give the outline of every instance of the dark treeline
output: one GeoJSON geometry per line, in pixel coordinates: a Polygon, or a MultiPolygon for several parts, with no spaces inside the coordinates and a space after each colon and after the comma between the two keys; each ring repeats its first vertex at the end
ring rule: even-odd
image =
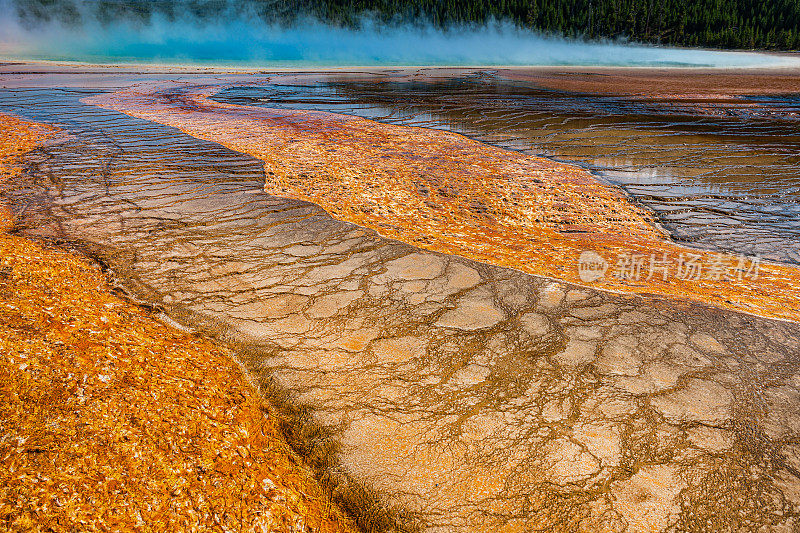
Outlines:
{"type": "Polygon", "coordinates": [[[203,20],[233,13],[259,17],[266,22],[291,23],[305,16],[312,16],[331,24],[358,27],[365,15],[387,24],[431,24],[444,28],[467,24],[483,24],[490,21],[508,21],[518,26],[557,35],[593,39],[618,39],[660,44],[727,48],[800,49],[800,0],[172,0],[101,0],[97,1],[65,0],[15,0],[18,13],[30,24],[45,19],[56,19],[66,23],[79,23],[81,17],[92,16],[102,22],[124,19],[146,22],[155,13],[172,18],[190,16],[203,20]]]}

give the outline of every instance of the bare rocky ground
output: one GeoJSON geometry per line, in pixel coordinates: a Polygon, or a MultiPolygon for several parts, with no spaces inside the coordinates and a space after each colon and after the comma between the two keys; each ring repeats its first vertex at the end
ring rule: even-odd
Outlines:
{"type": "Polygon", "coordinates": [[[315,205],[264,195],[260,162],[164,127],[78,104],[75,96],[39,91],[3,93],[0,107],[32,109],[70,126],[71,138],[28,155],[25,176],[3,192],[23,216],[20,230],[79,241],[101,258],[133,293],[163,308],[172,317],[231,342],[266,394],[298,418],[288,431],[330,482],[367,488],[405,526],[431,531],[793,531],[800,527],[800,330],[799,326],[675,301],[603,293],[460,258],[423,251],[332,218],[315,205]]]}

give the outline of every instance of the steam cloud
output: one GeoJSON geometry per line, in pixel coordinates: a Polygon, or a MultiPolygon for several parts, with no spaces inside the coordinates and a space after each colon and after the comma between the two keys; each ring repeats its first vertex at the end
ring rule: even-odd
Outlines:
{"type": "Polygon", "coordinates": [[[549,37],[502,23],[489,24],[482,27],[454,28],[444,31],[428,26],[387,26],[365,20],[359,30],[331,26],[312,19],[286,26],[266,22],[241,10],[222,13],[212,21],[202,21],[189,15],[171,19],[156,14],[146,24],[125,19],[102,24],[91,16],[84,16],[80,25],[68,25],[57,22],[22,24],[10,0],[0,0],[0,55],[10,59],[41,59],[111,63],[124,62],[217,64],[249,66],[400,65],[577,65],[754,67],[799,65],[800,59],[764,54],[675,49],[630,44],[586,42],[549,37]]]}

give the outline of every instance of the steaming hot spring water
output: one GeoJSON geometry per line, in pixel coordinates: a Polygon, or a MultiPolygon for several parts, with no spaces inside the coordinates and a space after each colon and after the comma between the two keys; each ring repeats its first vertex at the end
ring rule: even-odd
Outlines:
{"type": "MultiPolygon", "coordinates": [[[[764,63],[793,66],[792,58],[612,45],[574,44],[528,37],[503,28],[451,36],[402,30],[377,38],[377,28],[360,33],[318,28],[263,34],[245,24],[235,42],[190,28],[170,41],[162,33],[126,34],[109,46],[103,33],[64,37],[66,45],[30,39],[16,26],[21,58],[109,61],[151,59],[296,66],[371,65],[369,72],[317,71],[304,74],[162,74],[143,68],[142,74],[13,74],[8,66],[0,75],[0,111],[59,126],[65,134],[24,157],[24,175],[1,188],[18,216],[20,231],[74,241],[105,262],[128,291],[184,325],[212,334],[236,347],[243,364],[273,400],[309,407],[320,431],[306,449],[332,450],[327,466],[335,479],[369,488],[408,521],[428,531],[607,530],[697,530],[727,519],[751,530],[797,527],[800,457],[800,329],[795,322],[734,311],[693,299],[624,294],[448,253],[422,242],[409,243],[385,237],[391,229],[357,225],[304,199],[264,192],[265,183],[277,179],[262,159],[233,149],[222,139],[199,133],[199,122],[172,126],[168,116],[203,117],[208,111],[183,98],[181,91],[205,90],[224,134],[226,117],[302,121],[290,112],[313,110],[308,120],[327,120],[329,112],[375,120],[377,127],[417,126],[433,140],[449,131],[524,156],[541,156],[585,168],[606,187],[619,189],[682,246],[790,265],[800,262],[798,94],[637,98],[553,88],[509,77],[498,63],[588,64],[655,66],[671,65],[745,67],[764,63]],[[135,83],[158,94],[152,121],[140,116],[145,104],[133,100],[125,113],[92,103],[135,83]],[[490,66],[456,71],[376,68],[386,64],[479,64],[490,66]]],[[[301,163],[304,138],[283,131],[282,146],[296,145],[301,163]]],[[[352,124],[345,118],[330,121],[331,134],[352,124]]],[[[332,143],[332,166],[345,153],[332,143]]],[[[438,216],[435,201],[421,218],[438,216]]]]}

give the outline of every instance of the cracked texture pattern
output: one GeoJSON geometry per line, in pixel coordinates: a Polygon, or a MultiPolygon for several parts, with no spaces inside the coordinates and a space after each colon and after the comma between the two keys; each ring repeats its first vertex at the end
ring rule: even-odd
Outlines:
{"type": "MultiPolygon", "coordinates": [[[[167,87],[150,85],[89,98],[83,101],[175,127],[194,136],[216,142],[264,160],[266,192],[314,202],[339,219],[374,229],[383,235],[426,248],[577,283],[581,282],[577,267],[581,253],[590,250],[605,258],[629,255],[653,259],[695,254],[701,263],[738,263],[735,257],[679,246],[665,239],[647,211],[577,167],[490,146],[450,132],[378,123],[367,119],[318,111],[275,109],[224,104],[207,98],[226,85],[174,86],[167,87]]],[[[762,262],[756,278],[746,276],[686,277],[660,275],[631,278],[607,276],[592,285],[609,290],[685,298],[760,315],[795,320],[800,318],[798,271],[797,267],[762,262]]]]}
{"type": "Polygon", "coordinates": [[[8,107],[38,103],[37,112],[72,124],[72,139],[27,155],[25,176],[4,190],[30,232],[49,232],[85,242],[132,289],[177,319],[214,332],[240,346],[241,360],[267,391],[284,390],[290,403],[307,407],[320,431],[308,434],[310,454],[329,455],[327,477],[344,485],[355,482],[374,490],[384,505],[401,511],[402,527],[434,531],[795,531],[800,525],[800,332],[797,325],[681,302],[602,292],[410,246],[332,218],[316,205],[264,195],[261,163],[165,127],[77,104],[74,99],[40,92],[20,92],[0,99],[8,107]]]}

